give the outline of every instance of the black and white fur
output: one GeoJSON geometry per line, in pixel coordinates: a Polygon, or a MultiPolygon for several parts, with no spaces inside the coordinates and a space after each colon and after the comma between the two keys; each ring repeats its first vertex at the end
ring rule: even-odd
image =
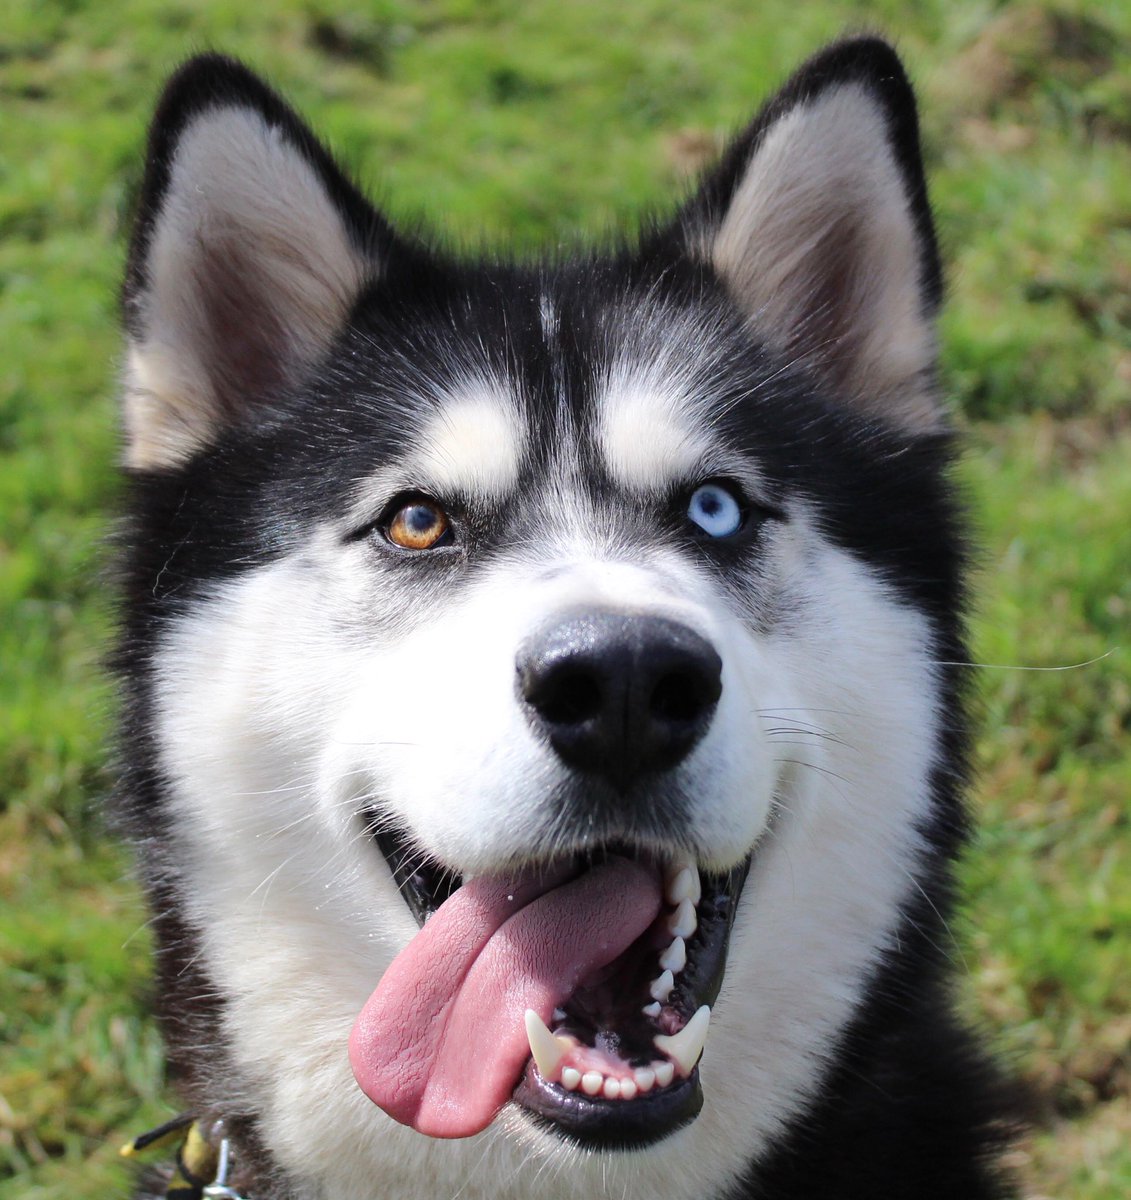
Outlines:
{"type": "Polygon", "coordinates": [[[743,133],[678,214],[618,251],[524,265],[452,258],[391,229],[286,105],[240,65],[212,55],[191,61],[171,81],[156,114],[126,283],[125,461],[129,478],[119,671],[124,691],[120,809],[136,842],[156,926],[159,1001],[174,1082],[195,1112],[224,1118],[236,1142],[237,1184],[248,1197],[416,1200],[539,1197],[981,1200],[1006,1194],[993,1165],[1007,1114],[995,1076],[949,1009],[951,863],[966,834],[960,795],[967,779],[961,521],[949,480],[950,438],[936,387],[934,321],[942,289],[910,87],[889,46],[863,38],[834,45],[804,66],[743,133]],[[437,860],[467,875],[608,840],[689,850],[704,867],[727,870],[756,847],[701,1068],[706,1105],[692,1124],[640,1151],[582,1151],[507,1108],[481,1136],[440,1142],[393,1123],[356,1088],[343,1050],[352,1022],[384,968],[417,928],[364,824],[375,805],[437,860]],[[586,805],[514,701],[516,649],[555,613],[643,612],[679,621],[710,641],[723,660],[723,692],[711,728],[647,805],[586,805]],[[440,498],[459,516],[459,551],[427,561],[386,552],[372,532],[392,498],[409,490],[440,498]],[[756,531],[739,545],[689,539],[672,501],[709,478],[736,480],[755,515],[756,531]]]}

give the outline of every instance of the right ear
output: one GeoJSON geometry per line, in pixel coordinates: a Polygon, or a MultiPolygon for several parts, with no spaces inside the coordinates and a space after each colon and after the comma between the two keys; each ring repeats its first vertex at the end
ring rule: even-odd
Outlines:
{"type": "Polygon", "coordinates": [[[145,471],[174,467],[213,442],[224,427],[250,422],[271,398],[302,379],[338,335],[362,289],[379,275],[389,232],[383,221],[290,108],[242,64],[215,54],[189,60],[169,81],[151,126],[146,169],[123,290],[123,306],[129,344],[124,405],[127,466],[145,471]]]}

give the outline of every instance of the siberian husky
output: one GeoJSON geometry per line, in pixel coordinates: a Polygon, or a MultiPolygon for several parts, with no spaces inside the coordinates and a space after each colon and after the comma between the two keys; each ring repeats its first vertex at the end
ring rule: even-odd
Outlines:
{"type": "Polygon", "coordinates": [[[129,478],[118,669],[124,692],[120,810],[137,842],[157,934],[158,992],[173,1079],[204,1131],[231,1152],[219,1194],[271,1200],[707,1200],[979,1200],[1008,1193],[994,1164],[1009,1118],[996,1074],[949,1009],[951,862],[963,843],[967,747],[962,518],[950,481],[951,441],[935,375],[940,266],[922,171],[914,97],[894,51],[867,37],[834,44],[795,73],[671,218],[616,249],[529,263],[454,257],[392,228],[279,96],[238,63],[212,54],[192,60],[170,81],[155,118],[125,284],[124,456],[129,478]]]}

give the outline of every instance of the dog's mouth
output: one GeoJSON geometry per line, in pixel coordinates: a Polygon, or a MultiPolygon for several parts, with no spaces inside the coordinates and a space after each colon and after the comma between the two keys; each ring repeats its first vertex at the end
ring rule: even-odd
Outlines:
{"type": "Polygon", "coordinates": [[[610,844],[586,855],[528,867],[507,876],[478,876],[466,881],[414,856],[409,870],[406,842],[386,830],[375,837],[422,929],[393,962],[359,1016],[350,1039],[350,1062],[365,1094],[396,1119],[434,1137],[461,1137],[479,1133],[511,1099],[541,1124],[582,1143],[633,1148],[661,1139],[696,1117],[704,1101],[697,1065],[708,1036],[711,1011],[722,982],[731,925],[750,859],[727,873],[701,873],[690,859],[610,844]]]}

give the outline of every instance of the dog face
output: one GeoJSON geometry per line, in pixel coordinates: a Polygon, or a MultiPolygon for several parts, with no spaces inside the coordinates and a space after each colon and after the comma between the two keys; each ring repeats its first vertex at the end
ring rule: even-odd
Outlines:
{"type": "Polygon", "coordinates": [[[207,969],[231,1110],[252,1114],[283,1170],[336,1196],[364,1196],[374,1172],[404,1197],[460,1186],[532,1195],[528,1162],[547,1162],[546,1195],[714,1195],[804,1109],[930,861],[953,713],[958,560],[932,376],[938,268],[917,154],[913,99],[891,50],[867,40],[835,47],[796,75],[670,224],[615,255],[528,266],[455,262],[394,234],[281,101],[235,63],[204,57],[175,76],[159,109],[127,280],[126,458],[134,483],[127,589],[128,714],[166,847],[160,872],[207,969]]]}

